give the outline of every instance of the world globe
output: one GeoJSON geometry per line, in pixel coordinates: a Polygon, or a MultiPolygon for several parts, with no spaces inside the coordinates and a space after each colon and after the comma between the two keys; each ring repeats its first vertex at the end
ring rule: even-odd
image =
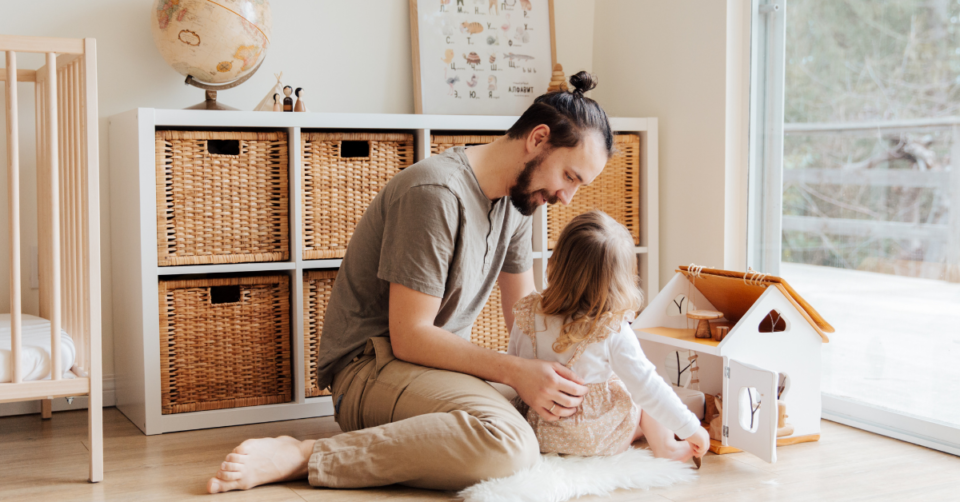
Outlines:
{"type": "Polygon", "coordinates": [[[270,40],[272,22],[269,1],[262,0],[156,0],[151,15],[151,26],[155,43],[165,61],[178,72],[188,78],[187,82],[209,90],[211,85],[243,82],[256,70],[265,56],[270,40]]]}

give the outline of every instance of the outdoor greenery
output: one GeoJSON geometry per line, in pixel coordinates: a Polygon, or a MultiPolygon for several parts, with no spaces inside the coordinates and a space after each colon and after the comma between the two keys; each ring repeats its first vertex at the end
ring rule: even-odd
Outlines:
{"type": "MultiPolygon", "coordinates": [[[[787,0],[785,123],[829,123],[874,122],[960,115],[960,0],[787,0]]],[[[951,128],[862,133],[787,133],[784,143],[784,170],[841,169],[854,175],[865,170],[911,170],[924,177],[924,173],[950,171],[951,128]]],[[[784,183],[784,217],[797,216],[944,225],[949,221],[950,199],[943,187],[872,186],[868,184],[817,184],[805,181],[804,172],[797,172],[784,183]]],[[[815,232],[791,230],[785,222],[783,260],[787,261],[940,278],[947,258],[945,232],[932,232],[930,238],[892,238],[881,235],[859,235],[852,229],[847,232],[815,232]]]]}

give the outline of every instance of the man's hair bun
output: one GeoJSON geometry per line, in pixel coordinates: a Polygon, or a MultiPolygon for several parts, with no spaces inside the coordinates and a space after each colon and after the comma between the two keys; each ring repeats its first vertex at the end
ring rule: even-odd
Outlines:
{"type": "Polygon", "coordinates": [[[593,89],[597,86],[597,80],[595,76],[585,71],[580,71],[570,77],[569,81],[573,88],[572,93],[581,95],[593,89]]]}

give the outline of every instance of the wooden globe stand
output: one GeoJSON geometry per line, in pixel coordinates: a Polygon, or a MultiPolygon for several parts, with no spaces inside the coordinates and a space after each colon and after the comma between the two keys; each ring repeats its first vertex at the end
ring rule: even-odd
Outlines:
{"type": "Polygon", "coordinates": [[[233,88],[245,82],[259,69],[263,62],[262,58],[260,62],[253,70],[243,76],[229,83],[217,85],[207,84],[201,82],[188,75],[185,81],[185,84],[200,88],[206,90],[205,101],[184,109],[193,110],[230,110],[235,111],[239,109],[226,105],[222,104],[217,101],[217,92],[233,88]]]}
{"type": "Polygon", "coordinates": [[[700,339],[712,338],[712,334],[710,328],[709,320],[721,319],[724,315],[720,312],[703,310],[695,310],[686,314],[687,318],[697,320],[699,321],[695,333],[695,338],[702,338],[700,339]]]}

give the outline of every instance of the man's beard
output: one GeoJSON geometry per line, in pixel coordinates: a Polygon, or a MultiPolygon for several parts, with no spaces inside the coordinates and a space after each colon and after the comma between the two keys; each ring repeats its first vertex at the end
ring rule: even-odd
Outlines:
{"type": "Polygon", "coordinates": [[[531,216],[539,205],[535,199],[536,194],[540,194],[545,202],[551,204],[555,204],[558,200],[557,196],[550,197],[545,190],[530,192],[530,186],[533,174],[537,171],[544,159],[545,152],[525,164],[524,168],[517,178],[514,185],[511,187],[509,195],[512,204],[520,213],[526,216],[531,216]]]}

